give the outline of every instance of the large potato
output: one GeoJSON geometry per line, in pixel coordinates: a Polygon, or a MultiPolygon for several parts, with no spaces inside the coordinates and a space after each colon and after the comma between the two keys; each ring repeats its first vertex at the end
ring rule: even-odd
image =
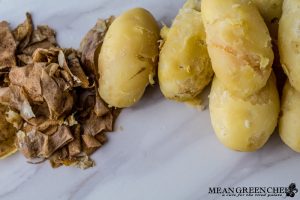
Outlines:
{"type": "Polygon", "coordinates": [[[246,97],[257,92],[265,86],[271,72],[272,63],[274,57],[272,49],[271,40],[268,29],[256,6],[252,3],[242,0],[202,0],[202,16],[206,32],[206,39],[209,53],[214,71],[219,80],[234,94],[241,97],[246,97]]]}
{"type": "Polygon", "coordinates": [[[299,10],[300,4],[300,0],[286,0],[283,4],[283,11],[282,16],[279,23],[278,42],[279,48],[280,60],[283,68],[289,79],[290,83],[296,90],[300,91],[300,64],[299,66],[300,60],[300,31],[299,27],[300,9],[299,10]]]}
{"type": "Polygon", "coordinates": [[[281,105],[281,114],[282,112],[279,122],[279,132],[280,136],[284,143],[288,145],[289,147],[298,152],[300,152],[300,125],[299,121],[300,111],[300,93],[296,90],[290,85],[289,81],[287,81],[284,88],[283,93],[281,105]]]}
{"type": "Polygon", "coordinates": [[[158,77],[161,90],[165,97],[173,100],[184,101],[190,100],[196,97],[211,80],[213,75],[210,59],[208,55],[205,39],[205,33],[200,11],[200,0],[188,0],[184,6],[179,12],[169,30],[166,26],[162,29],[161,34],[164,40],[164,44],[161,50],[158,69],[158,77]]]}
{"type": "Polygon", "coordinates": [[[129,107],[138,101],[142,96],[149,81],[153,83],[153,77],[155,73],[159,51],[158,47],[159,33],[159,28],[157,23],[151,14],[143,8],[136,8],[123,13],[120,17],[116,18],[109,28],[105,36],[99,57],[98,67],[100,76],[99,83],[99,92],[101,97],[110,105],[116,107],[129,107]]]}
{"type": "Polygon", "coordinates": [[[211,91],[209,105],[212,124],[216,134],[220,141],[226,146],[231,149],[239,151],[254,151],[262,147],[266,142],[274,130],[277,124],[277,120],[279,112],[279,99],[275,81],[275,76],[272,74],[265,87],[255,94],[244,99],[233,95],[230,91],[225,88],[223,83],[216,77],[214,78],[211,91]]]}

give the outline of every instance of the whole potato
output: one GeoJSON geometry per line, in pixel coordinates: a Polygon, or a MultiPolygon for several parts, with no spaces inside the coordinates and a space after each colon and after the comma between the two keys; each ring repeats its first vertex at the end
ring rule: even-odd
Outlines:
{"type": "Polygon", "coordinates": [[[265,87],[255,94],[246,98],[241,98],[234,95],[228,90],[225,87],[219,78],[215,77],[213,81],[210,97],[209,105],[212,124],[218,139],[228,148],[239,151],[254,151],[262,147],[276,128],[279,111],[279,98],[276,86],[275,76],[272,74],[265,87]]]}
{"type": "Polygon", "coordinates": [[[196,97],[211,80],[213,75],[210,59],[208,55],[205,39],[205,33],[200,11],[200,0],[188,0],[184,6],[179,12],[170,28],[164,27],[161,32],[161,34],[164,40],[164,44],[161,50],[158,68],[158,77],[161,90],[165,97],[171,99],[181,101],[186,101],[191,100],[196,97]]]}
{"type": "Polygon", "coordinates": [[[299,121],[300,111],[300,93],[296,90],[290,85],[289,81],[287,81],[284,88],[283,93],[281,104],[281,114],[282,112],[279,122],[279,133],[281,138],[285,144],[286,144],[296,152],[300,152],[300,125],[299,121]]]}
{"type": "Polygon", "coordinates": [[[300,1],[296,0],[286,0],[283,4],[283,11],[282,16],[279,23],[278,40],[280,59],[283,68],[289,79],[290,83],[296,90],[300,91],[300,64],[299,66],[300,60],[300,31],[299,26],[300,8],[299,10],[300,5],[300,1]]]}
{"type": "Polygon", "coordinates": [[[124,13],[113,21],[106,34],[100,51],[98,68],[100,77],[99,82],[99,92],[104,101],[111,106],[122,108],[123,107],[128,107],[140,100],[149,82],[154,84],[153,79],[156,69],[159,51],[158,43],[159,37],[159,28],[157,23],[153,16],[146,10],[141,8],[135,8],[124,13]]]}
{"type": "Polygon", "coordinates": [[[206,39],[209,55],[211,59],[213,69],[217,77],[226,87],[232,93],[241,97],[246,97],[254,94],[264,87],[270,75],[272,64],[274,57],[272,49],[271,40],[268,29],[256,6],[250,2],[242,0],[202,0],[202,16],[206,32],[206,39]]]}

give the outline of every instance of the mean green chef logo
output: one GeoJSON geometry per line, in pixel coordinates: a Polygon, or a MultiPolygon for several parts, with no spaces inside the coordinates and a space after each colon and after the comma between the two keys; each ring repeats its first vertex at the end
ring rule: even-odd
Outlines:
{"type": "Polygon", "coordinates": [[[295,197],[298,192],[298,190],[295,183],[291,183],[288,187],[209,187],[209,189],[208,193],[211,195],[220,195],[224,197],[291,197],[291,198],[295,197]]]}
{"type": "Polygon", "coordinates": [[[298,191],[297,187],[296,189],[296,184],[295,183],[291,183],[289,186],[287,191],[286,192],[286,196],[292,197],[296,196],[295,195],[298,191]]]}

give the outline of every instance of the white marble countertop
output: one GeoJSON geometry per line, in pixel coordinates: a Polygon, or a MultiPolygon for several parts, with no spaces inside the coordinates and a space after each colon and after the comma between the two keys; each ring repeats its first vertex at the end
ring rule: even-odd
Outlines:
{"type": "MultiPolygon", "coordinates": [[[[219,196],[208,195],[208,188],[220,186],[224,187],[235,186],[287,186],[292,182],[300,183],[300,175],[299,171],[300,157],[281,142],[275,133],[262,150],[254,153],[239,153],[226,149],[217,139],[211,127],[208,109],[202,112],[185,105],[164,100],[157,86],[149,89],[140,103],[132,108],[124,110],[118,119],[115,132],[109,135],[110,141],[91,157],[96,161],[96,167],[83,171],[79,169],[62,167],[54,170],[46,163],[38,165],[27,164],[20,153],[0,161],[0,199],[11,200],[74,200],[90,200],[94,199],[111,200],[187,200],[226,199],[219,196]]],[[[35,24],[48,24],[58,32],[58,39],[61,46],[78,48],[80,41],[84,35],[95,23],[98,18],[103,18],[113,14],[117,15],[130,8],[139,6],[150,10],[159,21],[169,24],[185,0],[71,0],[49,0],[45,1],[33,0],[0,0],[0,20],[8,20],[13,27],[24,20],[26,11],[32,12],[35,24]]]]}

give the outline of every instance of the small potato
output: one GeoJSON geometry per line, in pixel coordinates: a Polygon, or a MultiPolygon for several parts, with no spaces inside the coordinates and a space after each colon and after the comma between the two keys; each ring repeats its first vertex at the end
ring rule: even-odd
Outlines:
{"type": "Polygon", "coordinates": [[[154,83],[153,78],[156,69],[159,51],[158,43],[159,37],[159,27],[153,16],[146,10],[141,8],[135,8],[124,13],[113,21],[106,34],[104,40],[99,57],[98,68],[100,77],[99,82],[99,92],[104,101],[111,106],[122,108],[131,106],[140,100],[149,82],[154,83]]]}
{"type": "Polygon", "coordinates": [[[233,95],[232,93],[225,88],[223,83],[216,77],[214,78],[211,91],[209,105],[212,124],[216,134],[220,141],[226,146],[231,149],[239,151],[254,151],[262,147],[276,128],[279,111],[279,98],[276,86],[274,73],[272,74],[265,87],[255,94],[244,99],[233,95]]]}
{"type": "Polygon", "coordinates": [[[169,30],[166,26],[162,29],[161,34],[164,40],[164,44],[161,50],[158,69],[158,75],[160,87],[162,92],[166,98],[179,101],[188,101],[194,99],[212,79],[213,73],[209,56],[208,55],[205,39],[205,33],[200,11],[200,0],[188,0],[184,6],[179,12],[169,30]]]}
{"type": "Polygon", "coordinates": [[[283,4],[283,11],[282,16],[279,23],[278,40],[280,59],[282,66],[289,79],[290,83],[296,90],[300,91],[300,64],[299,66],[300,60],[300,31],[299,27],[300,23],[299,19],[300,17],[300,0],[286,0],[283,4]]]}
{"type": "Polygon", "coordinates": [[[279,121],[279,132],[280,136],[284,143],[297,152],[300,152],[300,125],[299,121],[300,111],[300,93],[296,90],[290,85],[289,81],[287,81],[284,88],[283,93],[281,104],[281,112],[282,114],[279,121]]]}
{"type": "Polygon", "coordinates": [[[270,75],[274,57],[272,49],[271,40],[268,29],[256,6],[252,3],[242,0],[202,0],[202,16],[206,32],[206,39],[209,55],[211,59],[213,69],[217,77],[226,87],[231,93],[241,97],[246,97],[254,94],[265,86],[270,75]]]}

